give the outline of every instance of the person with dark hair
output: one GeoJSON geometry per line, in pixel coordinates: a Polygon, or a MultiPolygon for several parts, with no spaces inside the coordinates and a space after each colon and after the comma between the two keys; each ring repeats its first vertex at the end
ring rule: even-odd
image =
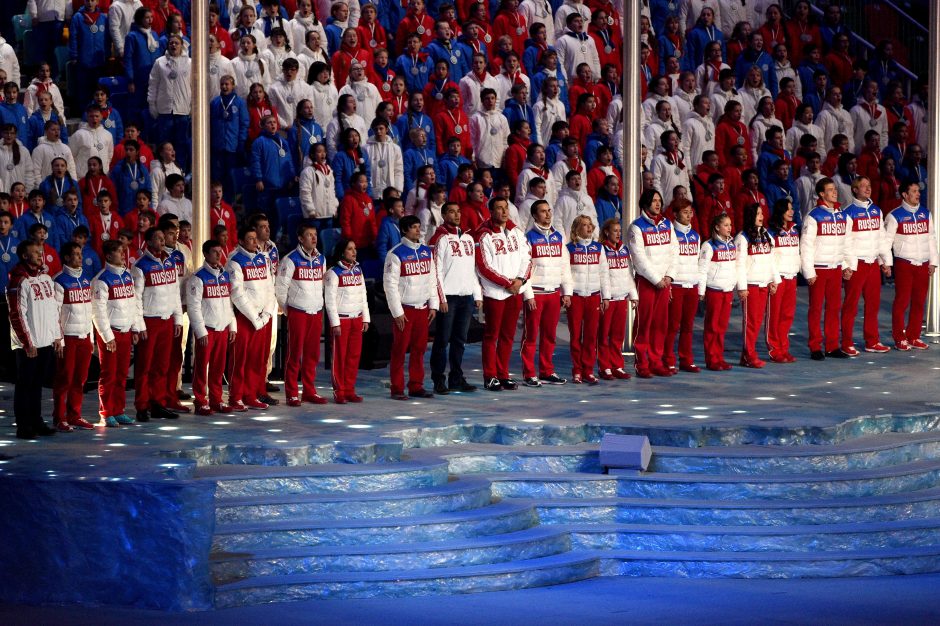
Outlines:
{"type": "MultiPolygon", "coordinates": [[[[672,220],[674,233],[678,246],[678,253],[673,271],[674,280],[670,285],[670,295],[668,307],[668,319],[663,350],[663,365],[673,372],[699,373],[701,369],[695,365],[692,347],[695,318],[699,302],[697,286],[699,281],[698,262],[701,243],[701,235],[693,224],[695,217],[694,208],[690,202],[686,200],[677,207],[672,220]],[[676,341],[678,337],[678,367],[676,356],[676,341]]],[[[711,223],[711,214],[706,222],[699,223],[711,223]]]]}
{"type": "MultiPolygon", "coordinates": [[[[152,30],[153,10],[139,5],[133,15],[133,22],[125,36],[121,38],[120,44],[114,41],[119,58],[123,58],[125,75],[129,82],[128,88],[131,94],[131,104],[134,111],[144,112],[147,108],[148,88],[151,72],[155,64],[162,54],[157,36],[152,30]]],[[[112,24],[112,36],[114,36],[112,24]]]]}
{"type": "Polygon", "coordinates": [[[434,320],[439,304],[437,273],[431,249],[421,243],[420,220],[415,216],[404,216],[399,221],[399,227],[402,235],[401,242],[390,250],[384,260],[383,285],[393,323],[393,345],[390,359],[391,397],[396,400],[406,400],[410,398],[430,398],[434,395],[424,388],[424,370],[423,359],[427,346],[429,323],[434,320]],[[407,389],[409,395],[405,395],[404,363],[406,350],[410,352],[407,389]]]}
{"type": "Polygon", "coordinates": [[[702,243],[699,256],[699,279],[697,288],[700,300],[705,303],[705,314],[703,339],[706,368],[713,371],[726,371],[733,368],[724,358],[724,347],[734,293],[736,289],[743,306],[747,305],[748,291],[739,287],[737,253],[732,236],[732,226],[730,216],[721,213],[712,219],[709,230],[710,238],[702,243]]]}
{"type": "Polygon", "coordinates": [[[350,186],[341,202],[339,211],[342,235],[356,242],[357,249],[365,249],[373,246],[377,237],[377,228],[374,203],[368,192],[369,188],[367,175],[360,171],[352,174],[348,181],[350,186]]]}
{"type": "Polygon", "coordinates": [[[766,363],[757,356],[756,345],[759,333],[764,324],[764,320],[768,298],[774,295],[781,280],[776,267],[772,239],[764,224],[764,215],[759,205],[751,204],[745,207],[741,230],[734,240],[737,251],[737,256],[742,269],[738,285],[738,291],[747,290],[748,295],[742,308],[743,312],[744,341],[740,364],[746,367],[762,368],[766,363]]]}
{"type": "Polygon", "coordinates": [[[789,352],[789,335],[795,315],[797,281],[796,276],[801,270],[799,238],[800,228],[795,222],[795,206],[791,199],[780,199],[774,206],[768,229],[773,245],[775,266],[780,278],[776,291],[770,296],[766,338],[770,360],[779,363],[790,363],[796,360],[789,352]]]}
{"type": "Polygon", "coordinates": [[[357,262],[356,242],[342,237],[337,243],[332,253],[331,266],[324,280],[324,305],[327,313],[333,349],[331,370],[334,399],[337,404],[362,402],[363,398],[355,393],[355,389],[363,336],[371,322],[363,273],[357,262]]]}
{"type": "Polygon", "coordinates": [[[32,225],[29,229],[27,239],[41,245],[43,249],[42,262],[42,267],[43,271],[53,277],[61,271],[62,267],[58,254],[55,248],[48,243],[48,231],[44,224],[38,223],[32,225]]]}

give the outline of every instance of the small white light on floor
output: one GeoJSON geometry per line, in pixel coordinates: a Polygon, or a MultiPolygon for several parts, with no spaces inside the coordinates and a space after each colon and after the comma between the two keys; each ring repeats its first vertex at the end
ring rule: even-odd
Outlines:
{"type": "Polygon", "coordinates": [[[853,386],[852,389],[857,390],[858,390],[862,389],[862,387],[858,386],[853,386]]]}
{"type": "Polygon", "coordinates": [[[225,421],[215,421],[210,423],[213,425],[221,425],[219,426],[227,425],[231,425],[232,423],[233,422],[225,421]]]}
{"type": "Polygon", "coordinates": [[[883,391],[882,394],[885,395],[889,395],[892,393],[889,391],[883,391]]]}
{"type": "Polygon", "coordinates": [[[125,447],[126,444],[117,442],[116,443],[112,443],[106,444],[110,447],[125,447]]]}
{"type": "Polygon", "coordinates": [[[85,458],[102,458],[101,455],[91,454],[89,455],[85,455],[85,458]]]}
{"type": "Polygon", "coordinates": [[[744,414],[748,412],[745,410],[733,410],[732,413],[735,414],[744,414]]]}
{"type": "Polygon", "coordinates": [[[544,422],[544,420],[539,418],[526,418],[521,420],[522,422],[529,423],[537,423],[544,422]]]}
{"type": "Polygon", "coordinates": [[[797,394],[788,394],[788,397],[797,397],[797,394]]]}
{"type": "Polygon", "coordinates": [[[163,431],[175,431],[179,429],[179,427],[175,426],[162,426],[158,428],[158,430],[163,431]]]}
{"type": "Polygon", "coordinates": [[[182,464],[174,463],[164,463],[159,465],[159,467],[168,468],[174,468],[182,466],[180,465],[182,464]]]}
{"type": "Polygon", "coordinates": [[[671,408],[674,406],[671,404],[660,404],[659,406],[662,408],[671,408]]]}
{"type": "Polygon", "coordinates": [[[641,401],[638,399],[631,399],[630,401],[634,403],[637,403],[641,401]]]}
{"type": "Polygon", "coordinates": [[[278,433],[282,432],[282,429],[268,429],[267,433],[268,432],[273,433],[278,433]]]}
{"type": "Polygon", "coordinates": [[[693,410],[701,411],[702,410],[707,410],[711,407],[703,406],[695,406],[697,407],[692,407],[693,410]]]}
{"type": "Polygon", "coordinates": [[[678,414],[678,411],[667,410],[664,410],[655,412],[659,415],[674,415],[678,414]]]}
{"type": "Polygon", "coordinates": [[[696,419],[705,419],[709,417],[708,415],[704,414],[695,414],[690,416],[691,418],[696,419]]]}
{"type": "Polygon", "coordinates": [[[178,437],[182,440],[200,440],[204,438],[204,437],[196,435],[186,435],[178,437]]]}
{"type": "Polygon", "coordinates": [[[280,417],[263,415],[263,416],[252,417],[251,420],[262,422],[277,421],[280,417]]]}
{"type": "Polygon", "coordinates": [[[340,423],[344,422],[344,420],[335,418],[327,418],[321,420],[320,419],[321,423],[329,424],[340,423]]]}
{"type": "Polygon", "coordinates": [[[366,424],[351,424],[346,427],[352,429],[367,429],[372,428],[372,425],[366,424]]]}
{"type": "Polygon", "coordinates": [[[578,402],[582,403],[588,403],[591,401],[584,399],[583,399],[578,402]]]}
{"type": "Polygon", "coordinates": [[[285,443],[289,443],[289,440],[278,439],[280,440],[275,440],[275,443],[281,443],[281,444],[285,443]]]}
{"type": "Polygon", "coordinates": [[[755,400],[762,401],[771,401],[776,400],[776,398],[771,396],[761,396],[759,397],[755,397],[755,400]]]}
{"type": "MultiPolygon", "coordinates": [[[[417,419],[416,417],[408,415],[400,415],[398,416],[393,416],[393,419],[405,421],[417,419]]],[[[463,418],[466,419],[470,419],[468,418],[463,418]]]]}

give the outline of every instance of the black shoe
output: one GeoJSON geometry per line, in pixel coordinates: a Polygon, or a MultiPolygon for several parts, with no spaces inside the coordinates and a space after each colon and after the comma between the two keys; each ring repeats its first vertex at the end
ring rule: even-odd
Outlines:
{"type": "Polygon", "coordinates": [[[820,351],[812,351],[810,359],[817,361],[822,361],[826,359],[826,355],[823,351],[819,350],[820,351]]]}
{"type": "Polygon", "coordinates": [[[185,400],[189,400],[192,399],[192,395],[185,391],[181,389],[177,391],[176,396],[177,394],[177,399],[181,401],[185,400]]]}
{"type": "Polygon", "coordinates": [[[422,388],[418,390],[408,392],[408,396],[411,398],[427,399],[435,397],[433,393],[422,388]]]}
{"type": "Polygon", "coordinates": [[[51,436],[56,434],[57,430],[54,428],[48,426],[44,421],[40,421],[39,423],[33,430],[36,435],[43,436],[51,436]]]}
{"type": "Polygon", "coordinates": [[[555,372],[547,376],[540,376],[539,379],[544,382],[550,384],[559,385],[563,385],[567,383],[567,380],[558,376],[555,372]]]}
{"type": "Polygon", "coordinates": [[[515,390],[518,388],[518,384],[511,378],[505,379],[500,379],[500,382],[503,388],[507,390],[515,390]]]}
{"type": "Polygon", "coordinates": [[[136,413],[136,421],[141,422],[149,422],[151,418],[150,412],[147,410],[138,410],[136,413]]]}
{"type": "MultiPolygon", "coordinates": [[[[258,401],[262,402],[270,406],[274,406],[279,404],[279,400],[273,398],[268,395],[258,395],[258,401]]],[[[268,384],[268,389],[270,392],[270,387],[273,385],[268,384]]]]}
{"type": "Polygon", "coordinates": [[[449,394],[449,388],[443,381],[434,383],[434,393],[440,395],[445,395],[449,394]]]}
{"type": "Polygon", "coordinates": [[[268,382],[266,384],[266,391],[269,393],[278,392],[280,391],[280,387],[272,383],[268,382]]]}
{"type": "Polygon", "coordinates": [[[461,379],[460,381],[449,383],[448,387],[450,391],[458,391],[467,393],[474,392],[478,389],[476,386],[469,383],[464,379],[461,379]]]}
{"type": "Polygon", "coordinates": [[[832,358],[845,359],[850,358],[849,355],[840,349],[837,349],[826,353],[826,357],[832,358]]]}
{"type": "Polygon", "coordinates": [[[542,387],[542,382],[536,377],[528,377],[524,379],[524,385],[531,387],[542,387]]]}
{"type": "Polygon", "coordinates": [[[496,377],[490,379],[485,383],[484,388],[489,391],[497,392],[502,391],[502,384],[496,377]]]}
{"type": "Polygon", "coordinates": [[[179,418],[179,415],[161,406],[153,406],[150,412],[151,418],[158,419],[169,419],[171,420],[179,418]]]}
{"type": "Polygon", "coordinates": [[[29,440],[34,440],[38,438],[38,435],[31,430],[19,430],[18,428],[16,435],[16,439],[29,440]]]}

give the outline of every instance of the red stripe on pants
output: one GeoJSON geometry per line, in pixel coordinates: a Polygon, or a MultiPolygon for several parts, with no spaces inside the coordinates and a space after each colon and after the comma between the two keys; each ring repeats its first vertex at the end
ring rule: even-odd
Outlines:
{"type": "Polygon", "coordinates": [[[857,265],[857,269],[849,280],[844,282],[844,298],[841,311],[841,330],[842,334],[841,347],[846,348],[853,346],[853,333],[860,298],[864,296],[864,312],[863,337],[866,346],[871,346],[880,342],[878,316],[881,294],[881,285],[880,266],[876,263],[870,263],[859,260],[857,265]]]}
{"type": "Polygon", "coordinates": [[[553,358],[556,343],[557,327],[560,319],[561,297],[559,292],[545,294],[534,294],[535,309],[530,309],[527,302],[523,303],[523,313],[524,327],[521,342],[521,355],[524,379],[536,376],[547,376],[555,373],[553,358]],[[535,361],[536,343],[538,344],[539,358],[538,372],[536,374],[535,361]]]}
{"type": "Polygon", "coordinates": [[[597,354],[597,341],[600,319],[600,294],[596,294],[588,296],[571,295],[571,305],[568,309],[568,322],[570,334],[570,349],[573,374],[585,377],[593,375],[597,354]]]}
{"type": "Polygon", "coordinates": [[[629,304],[627,299],[612,300],[601,317],[598,357],[599,366],[601,370],[615,370],[624,368],[624,361],[622,352],[626,334],[627,309],[629,304]]]}
{"type": "Polygon", "coordinates": [[[311,395],[316,393],[315,383],[316,371],[320,356],[320,344],[322,332],[322,311],[312,314],[307,313],[294,308],[288,307],[287,313],[288,333],[288,347],[285,365],[285,391],[288,398],[299,397],[298,386],[298,375],[302,376],[304,394],[311,395]]]}
{"type": "Polygon", "coordinates": [[[484,297],[483,305],[485,320],[482,351],[483,373],[486,381],[492,378],[505,379],[509,378],[509,362],[512,351],[516,326],[522,304],[522,296],[514,295],[502,300],[484,297]]]}
{"type": "Polygon", "coordinates": [[[636,280],[639,298],[636,320],[634,345],[635,351],[635,366],[637,371],[647,371],[653,368],[663,368],[663,349],[668,323],[669,297],[670,288],[659,289],[642,276],[637,276],[636,280]]]}
{"type": "Polygon", "coordinates": [[[393,321],[393,341],[390,364],[391,394],[403,394],[405,387],[404,364],[406,351],[409,351],[408,368],[408,380],[407,387],[410,392],[422,390],[425,372],[423,359],[427,347],[429,322],[428,318],[429,310],[404,307],[405,323],[404,329],[400,330],[393,321]]]}
{"type": "Polygon", "coordinates": [[[779,358],[789,354],[790,345],[789,334],[794,320],[796,307],[796,296],[797,280],[793,278],[785,278],[778,284],[776,292],[770,296],[767,334],[766,339],[770,356],[774,358],[779,358]]]}
{"type": "Polygon", "coordinates": [[[265,375],[270,338],[270,321],[262,328],[256,330],[250,320],[241,313],[236,311],[237,333],[233,353],[232,375],[230,379],[229,390],[230,402],[247,401],[255,401],[258,396],[266,394],[265,375]]]}
{"type": "Polygon", "coordinates": [[[671,299],[669,303],[668,324],[664,342],[663,363],[667,368],[676,366],[675,343],[678,334],[679,340],[679,364],[684,365],[690,365],[694,363],[693,348],[693,328],[699,300],[697,287],[678,287],[674,285],[671,288],[671,299]]]}
{"type": "Polygon", "coordinates": [[[705,296],[706,305],[705,314],[703,340],[706,366],[712,367],[724,363],[724,347],[725,337],[729,323],[733,296],[733,292],[724,292],[707,288],[705,296]]]}
{"type": "Polygon", "coordinates": [[[354,318],[340,318],[340,336],[333,336],[332,372],[332,382],[334,393],[338,396],[348,396],[354,394],[362,345],[363,325],[363,318],[359,316],[354,318]]]}
{"type": "MultiPolygon", "coordinates": [[[[171,404],[175,404],[178,402],[177,391],[177,385],[181,379],[180,376],[184,358],[185,347],[187,338],[182,336],[178,337],[174,336],[170,348],[169,362],[166,379],[166,397],[171,404]]],[[[182,332],[188,333],[189,326],[188,321],[182,325],[182,332]]]]}
{"type": "Polygon", "coordinates": [[[113,330],[116,349],[112,352],[108,351],[102,338],[96,332],[96,340],[100,363],[100,372],[98,388],[99,400],[99,415],[103,418],[124,414],[126,405],[126,393],[125,388],[130,364],[133,333],[113,330]]]}
{"type": "Polygon", "coordinates": [[[222,403],[222,381],[225,364],[229,332],[228,328],[221,330],[215,330],[207,328],[206,346],[201,345],[199,338],[194,340],[195,352],[193,378],[192,386],[197,406],[217,405],[222,403]]]}
{"type": "Polygon", "coordinates": [[[64,340],[63,356],[56,358],[56,373],[53,388],[53,416],[56,423],[66,421],[72,424],[81,417],[81,410],[83,398],[83,388],[87,378],[93,347],[91,335],[83,338],[65,335],[64,340]]]}
{"type": "Polygon", "coordinates": [[[768,302],[769,288],[755,285],[748,285],[748,298],[741,309],[746,310],[744,317],[744,343],[741,355],[747,360],[753,362],[758,360],[756,345],[764,319],[768,302]]]}
{"type": "Polygon", "coordinates": [[[174,321],[172,317],[165,320],[153,317],[145,317],[147,339],[141,338],[137,344],[134,367],[135,391],[135,406],[137,410],[148,410],[153,405],[165,407],[173,403],[167,393],[170,359],[173,342],[178,341],[174,334],[174,321]]]}
{"type": "Polygon", "coordinates": [[[810,351],[822,351],[830,352],[840,348],[839,334],[840,328],[842,270],[838,268],[816,268],[816,282],[809,286],[808,334],[810,351]],[[825,309],[825,345],[821,325],[824,307],[825,309]]]}
{"type": "Polygon", "coordinates": [[[892,308],[892,332],[893,338],[896,343],[903,340],[912,341],[920,338],[921,334],[926,300],[929,286],[929,265],[926,263],[916,266],[903,259],[897,258],[894,265],[895,287],[895,296],[892,308]],[[905,326],[905,315],[909,307],[911,313],[905,326]]]}

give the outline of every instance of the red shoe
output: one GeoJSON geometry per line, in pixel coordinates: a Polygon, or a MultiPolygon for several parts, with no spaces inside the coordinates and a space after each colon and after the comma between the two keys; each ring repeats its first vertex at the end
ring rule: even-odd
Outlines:
{"type": "Polygon", "coordinates": [[[169,403],[165,408],[176,413],[188,414],[192,411],[190,408],[178,402],[169,403]]]}
{"type": "Polygon", "coordinates": [[[785,354],[786,363],[792,363],[797,361],[796,357],[789,353],[785,354]]]}
{"type": "Polygon", "coordinates": [[[345,401],[352,403],[359,403],[363,402],[364,398],[354,393],[345,395],[345,401]]]}
{"type": "MultiPolygon", "coordinates": [[[[247,409],[246,405],[241,401],[234,401],[229,406],[231,412],[245,412],[247,409]]],[[[222,412],[221,410],[217,412],[222,412]]]]}
{"type": "Polygon", "coordinates": [[[920,339],[914,339],[909,342],[911,348],[919,350],[929,350],[929,345],[924,342],[920,339]]]}
{"type": "Polygon", "coordinates": [[[621,380],[628,380],[632,377],[629,373],[620,368],[616,368],[612,373],[614,378],[621,380]]]}
{"type": "Polygon", "coordinates": [[[865,347],[865,352],[876,353],[886,353],[890,352],[890,348],[879,342],[878,343],[865,347]]]}
{"type": "Polygon", "coordinates": [[[597,385],[599,382],[597,378],[593,374],[589,374],[584,378],[584,382],[589,385],[597,385]]]}
{"type": "Polygon", "coordinates": [[[61,421],[56,424],[55,429],[60,432],[73,432],[74,428],[66,421],[61,421]]]}
{"type": "Polygon", "coordinates": [[[205,416],[209,416],[215,413],[208,405],[206,405],[196,407],[195,411],[196,415],[205,416]]]}
{"type": "Polygon", "coordinates": [[[706,364],[706,369],[707,369],[711,371],[723,371],[724,369],[723,365],[720,363],[713,363],[711,364],[706,364]]]}
{"type": "Polygon", "coordinates": [[[301,406],[301,402],[300,398],[295,397],[291,397],[286,400],[286,404],[290,407],[297,407],[301,406]]]}
{"type": "Polygon", "coordinates": [[[651,367],[651,372],[654,376],[663,377],[669,377],[673,375],[673,373],[670,369],[663,367],[651,367]]]}
{"type": "Polygon", "coordinates": [[[244,406],[249,409],[258,410],[263,410],[268,409],[269,405],[263,402],[256,400],[250,399],[244,402],[244,406]]]}
{"type": "MultiPolygon", "coordinates": [[[[224,403],[219,404],[211,405],[212,410],[216,413],[226,414],[239,411],[232,406],[224,403]]],[[[245,410],[245,406],[241,406],[241,411],[245,410]]]]}
{"type": "Polygon", "coordinates": [[[584,382],[583,381],[582,377],[578,374],[574,374],[571,382],[574,384],[581,384],[584,382]]]}
{"type": "Polygon", "coordinates": [[[783,364],[791,362],[788,357],[788,355],[782,355],[778,356],[774,355],[769,355],[769,359],[771,362],[783,364]]]}
{"type": "Polygon", "coordinates": [[[850,345],[850,346],[842,348],[842,352],[851,357],[857,357],[860,353],[855,347],[854,345],[850,345]]]}
{"type": "Polygon", "coordinates": [[[600,372],[600,378],[604,380],[614,380],[614,376],[611,370],[609,369],[605,369],[600,372]]]}
{"type": "Polygon", "coordinates": [[[323,397],[315,393],[313,394],[305,394],[301,396],[301,401],[320,405],[327,404],[327,400],[323,397]]]}
{"type": "Polygon", "coordinates": [[[334,400],[336,404],[345,404],[347,401],[345,395],[335,392],[334,393],[334,400]]]}
{"type": "Polygon", "coordinates": [[[653,378],[653,375],[650,370],[644,369],[639,369],[636,371],[636,375],[638,378],[647,379],[653,378]]]}
{"type": "Polygon", "coordinates": [[[732,365],[725,361],[720,362],[720,367],[725,371],[730,370],[732,369],[732,365]]]}
{"type": "Polygon", "coordinates": [[[89,430],[96,428],[94,425],[82,418],[78,418],[69,422],[69,424],[80,429],[89,430]]]}
{"type": "Polygon", "coordinates": [[[693,364],[687,364],[685,365],[680,365],[680,370],[684,372],[693,373],[699,373],[702,369],[693,364]]]}
{"type": "MultiPolygon", "coordinates": [[[[410,399],[408,395],[406,395],[403,393],[392,393],[390,397],[394,400],[401,401],[407,401],[410,399]]],[[[347,402],[346,401],[344,397],[343,403],[347,402]]]]}
{"type": "Polygon", "coordinates": [[[764,367],[766,363],[760,359],[756,359],[752,360],[742,357],[739,364],[745,367],[756,369],[759,369],[764,367]]]}
{"type": "Polygon", "coordinates": [[[906,340],[902,340],[895,343],[895,348],[900,351],[911,351],[912,349],[911,344],[906,340]]]}

